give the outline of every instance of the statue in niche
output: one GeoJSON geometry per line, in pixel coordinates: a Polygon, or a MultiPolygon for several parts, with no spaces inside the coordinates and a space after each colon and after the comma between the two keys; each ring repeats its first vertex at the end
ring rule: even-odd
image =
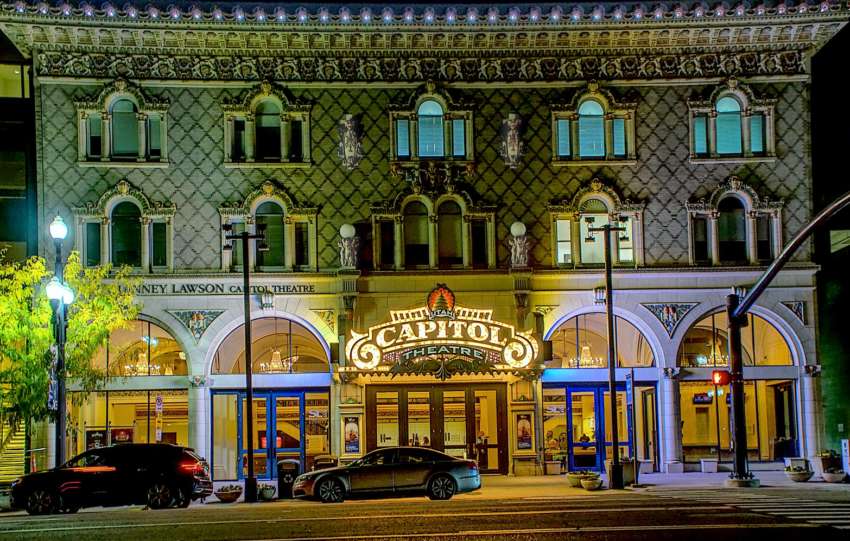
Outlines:
{"type": "Polygon", "coordinates": [[[356,269],[358,264],[359,242],[359,237],[356,236],[355,228],[349,224],[344,224],[340,229],[340,238],[338,242],[340,262],[341,269],[356,269]]]}
{"type": "Polygon", "coordinates": [[[521,161],[523,150],[523,144],[521,138],[522,119],[514,113],[510,113],[507,118],[502,121],[501,126],[501,140],[500,153],[502,158],[507,166],[512,169],[516,169],[521,161]]]}
{"type": "Polygon", "coordinates": [[[511,236],[509,239],[509,243],[511,250],[511,268],[528,268],[528,262],[529,242],[526,233],[526,226],[520,222],[515,222],[510,226],[511,236]]]}
{"type": "Polygon", "coordinates": [[[362,142],[363,136],[362,127],[359,118],[347,113],[338,123],[338,132],[339,136],[338,153],[343,166],[346,170],[351,171],[357,167],[364,156],[364,152],[362,142]]]}

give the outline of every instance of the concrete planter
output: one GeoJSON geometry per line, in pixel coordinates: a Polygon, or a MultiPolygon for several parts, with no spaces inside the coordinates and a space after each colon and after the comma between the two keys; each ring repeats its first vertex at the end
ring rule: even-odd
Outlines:
{"type": "Polygon", "coordinates": [[[787,477],[791,480],[795,482],[805,482],[809,480],[814,475],[814,471],[786,471],[785,473],[787,477]]]}
{"type": "Polygon", "coordinates": [[[602,485],[602,480],[598,477],[585,477],[581,479],[581,486],[585,489],[590,491],[599,490],[602,485]]]}
{"type": "Polygon", "coordinates": [[[215,496],[223,503],[232,503],[239,499],[242,494],[242,490],[218,491],[215,492],[215,496]]]}
{"type": "Polygon", "coordinates": [[[545,461],[544,471],[545,475],[560,475],[561,471],[561,461],[545,461]]]}
{"type": "Polygon", "coordinates": [[[581,487],[581,481],[583,476],[580,473],[570,472],[566,475],[568,483],[570,487],[579,488],[581,487]]]}
{"type": "MultiPolygon", "coordinates": [[[[635,483],[635,472],[634,461],[629,460],[621,463],[623,470],[623,481],[624,485],[631,485],[635,483]]],[[[606,474],[610,478],[610,473],[612,464],[612,460],[606,460],[606,474]]]]}
{"type": "Polygon", "coordinates": [[[840,483],[844,482],[845,478],[848,476],[843,471],[839,473],[827,473],[825,472],[821,474],[824,480],[829,483],[840,483]]]}
{"type": "Polygon", "coordinates": [[[701,459],[700,461],[701,467],[701,471],[704,473],[718,473],[718,459],[701,459]]]}

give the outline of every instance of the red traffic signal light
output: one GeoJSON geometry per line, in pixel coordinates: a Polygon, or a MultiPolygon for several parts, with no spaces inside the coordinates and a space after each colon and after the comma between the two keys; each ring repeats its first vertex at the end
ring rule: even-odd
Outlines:
{"type": "Polygon", "coordinates": [[[723,386],[728,385],[731,381],[731,373],[726,370],[713,370],[712,373],[712,381],[715,386],[723,386]]]}

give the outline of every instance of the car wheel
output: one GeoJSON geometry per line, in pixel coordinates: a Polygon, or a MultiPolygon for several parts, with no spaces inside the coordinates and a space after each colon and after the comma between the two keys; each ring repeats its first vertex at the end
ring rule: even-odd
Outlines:
{"type": "Polygon", "coordinates": [[[344,490],[342,484],[337,480],[333,478],[326,478],[320,481],[316,489],[316,492],[321,502],[326,503],[338,503],[344,501],[344,490]]]}
{"type": "Polygon", "coordinates": [[[147,504],[152,509],[163,509],[171,506],[174,500],[174,495],[173,491],[169,485],[162,481],[157,481],[150,486],[147,492],[147,504]]]}
{"type": "Polygon", "coordinates": [[[30,492],[27,498],[26,505],[27,512],[31,515],[41,515],[53,513],[57,508],[57,498],[49,491],[45,489],[37,488],[30,492]]]}
{"type": "Polygon", "coordinates": [[[192,500],[188,490],[186,489],[179,489],[175,498],[175,506],[179,508],[188,508],[190,505],[192,500]]]}
{"type": "Polygon", "coordinates": [[[448,500],[453,496],[456,491],[456,487],[454,479],[448,475],[442,474],[433,477],[430,482],[428,488],[428,495],[431,500],[448,500]]]}

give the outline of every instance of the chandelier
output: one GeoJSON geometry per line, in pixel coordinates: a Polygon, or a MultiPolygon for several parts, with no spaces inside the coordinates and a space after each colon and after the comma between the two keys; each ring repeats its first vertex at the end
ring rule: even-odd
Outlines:
{"type": "MultiPolygon", "coordinates": [[[[294,365],[298,362],[298,347],[295,345],[295,354],[286,357],[282,357],[279,347],[275,344],[274,348],[268,361],[259,362],[259,371],[266,373],[292,373],[294,365]]],[[[274,335],[276,343],[277,332],[277,318],[275,318],[275,330],[274,335]]],[[[290,337],[291,335],[291,327],[290,329],[290,337]]]]}
{"type": "Polygon", "coordinates": [[[124,364],[124,375],[129,376],[160,375],[161,367],[159,364],[148,362],[147,355],[143,352],[140,351],[135,362],[128,362],[124,364]]]}
{"type": "Polygon", "coordinates": [[[598,356],[593,357],[589,343],[585,343],[581,347],[580,353],[578,358],[574,357],[569,360],[570,366],[581,368],[597,368],[604,367],[605,363],[603,358],[598,356]]]}

